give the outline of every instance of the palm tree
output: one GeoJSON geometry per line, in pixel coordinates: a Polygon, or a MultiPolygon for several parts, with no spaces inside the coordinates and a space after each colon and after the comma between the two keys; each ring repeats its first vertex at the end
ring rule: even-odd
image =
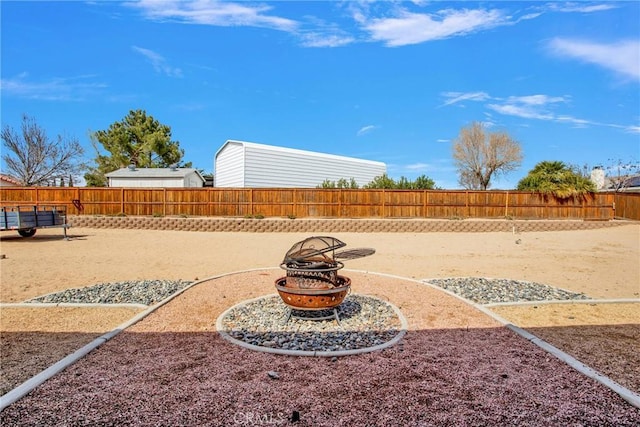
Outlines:
{"type": "Polygon", "coordinates": [[[536,191],[545,194],[551,194],[562,199],[570,198],[579,196],[596,191],[595,185],[589,178],[585,177],[561,161],[542,161],[535,166],[518,184],[517,189],[521,191],[536,191]]]}

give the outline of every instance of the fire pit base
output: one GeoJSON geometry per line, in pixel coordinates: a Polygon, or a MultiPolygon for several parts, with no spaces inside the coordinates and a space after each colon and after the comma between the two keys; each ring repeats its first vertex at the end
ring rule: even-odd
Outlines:
{"type": "Polygon", "coordinates": [[[217,320],[217,329],[223,338],[242,347],[258,351],[295,356],[340,356],[375,351],[393,345],[402,339],[408,324],[399,309],[388,302],[372,296],[353,294],[348,295],[340,305],[330,309],[310,311],[298,311],[283,304],[280,296],[275,294],[246,301],[230,308],[220,315],[217,320]],[[339,315],[340,325],[331,319],[311,321],[308,318],[323,317],[334,310],[339,315]],[[285,322],[287,318],[292,312],[306,318],[304,320],[293,316],[285,322]]]}
{"type": "MultiPolygon", "coordinates": [[[[302,320],[307,320],[318,321],[335,319],[339,326],[341,325],[340,320],[338,314],[337,308],[334,307],[330,313],[317,315],[309,315],[305,314],[310,312],[308,311],[300,311],[297,313],[294,312],[298,311],[290,308],[289,313],[285,321],[287,324],[292,318],[302,320]]],[[[319,311],[315,311],[312,313],[322,313],[319,311]]]]}

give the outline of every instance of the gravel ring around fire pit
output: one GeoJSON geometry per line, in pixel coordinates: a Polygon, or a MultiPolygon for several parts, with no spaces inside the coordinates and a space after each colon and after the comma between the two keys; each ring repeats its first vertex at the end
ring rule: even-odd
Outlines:
{"type": "Polygon", "coordinates": [[[407,331],[407,321],[398,308],[387,302],[371,296],[355,294],[349,294],[337,308],[340,324],[335,319],[313,320],[309,318],[333,315],[333,310],[308,311],[292,310],[284,304],[278,295],[269,295],[245,301],[228,309],[218,317],[216,325],[222,337],[233,343],[249,349],[270,353],[301,356],[320,356],[329,357],[365,353],[382,349],[398,343],[407,331]],[[309,317],[304,320],[295,316],[309,317]],[[288,319],[290,311],[293,315],[288,319]]]}

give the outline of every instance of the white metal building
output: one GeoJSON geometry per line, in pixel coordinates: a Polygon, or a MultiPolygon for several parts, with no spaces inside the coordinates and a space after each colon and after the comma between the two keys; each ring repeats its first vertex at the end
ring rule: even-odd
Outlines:
{"type": "Polygon", "coordinates": [[[197,170],[192,168],[137,168],[130,166],[106,174],[109,187],[152,188],[184,188],[203,187],[205,180],[197,170]]]}
{"type": "Polygon", "coordinates": [[[341,179],[349,181],[353,178],[359,186],[367,185],[375,178],[386,173],[386,163],[361,159],[268,145],[242,141],[228,140],[215,154],[214,165],[215,187],[266,188],[316,188],[326,180],[336,182],[341,179]]]}

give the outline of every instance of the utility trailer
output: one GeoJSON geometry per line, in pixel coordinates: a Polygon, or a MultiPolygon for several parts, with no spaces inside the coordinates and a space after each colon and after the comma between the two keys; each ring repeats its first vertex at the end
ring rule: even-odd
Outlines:
{"type": "Polygon", "coordinates": [[[35,234],[37,229],[42,228],[62,227],[64,231],[64,238],[67,239],[67,225],[66,207],[62,206],[39,206],[31,205],[29,206],[7,206],[0,208],[0,231],[16,230],[22,237],[31,237],[35,234]]]}

